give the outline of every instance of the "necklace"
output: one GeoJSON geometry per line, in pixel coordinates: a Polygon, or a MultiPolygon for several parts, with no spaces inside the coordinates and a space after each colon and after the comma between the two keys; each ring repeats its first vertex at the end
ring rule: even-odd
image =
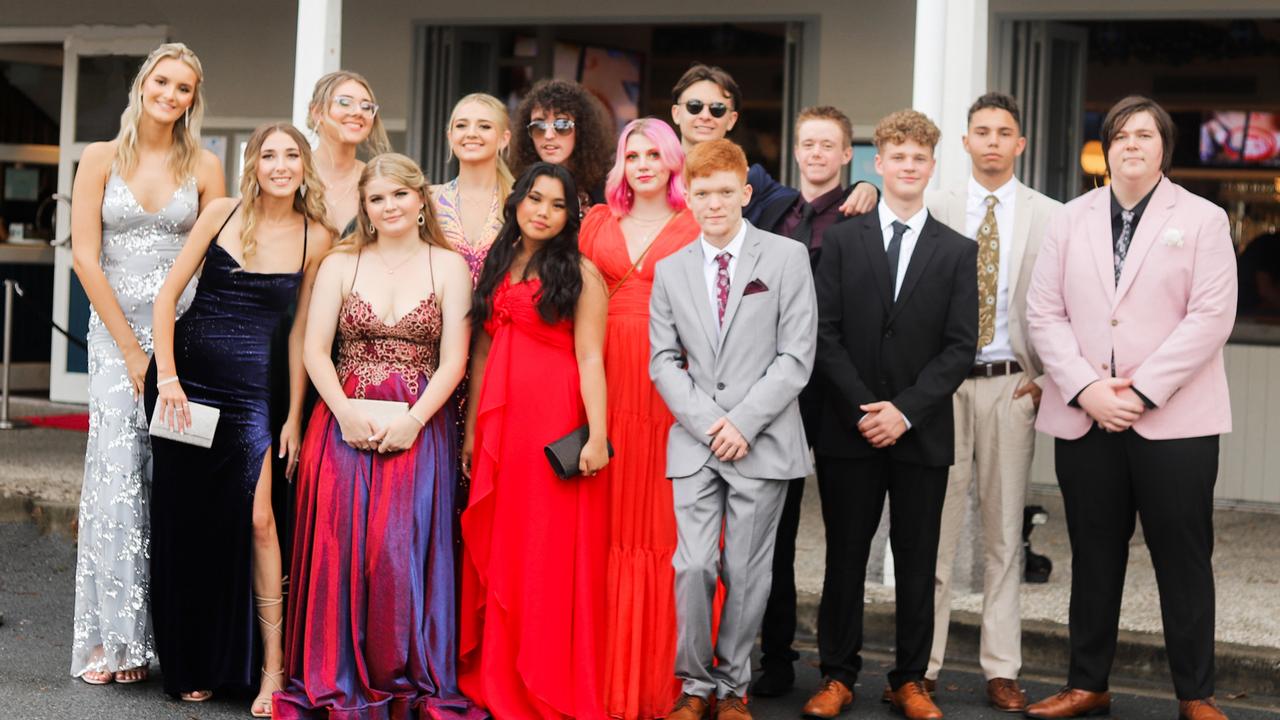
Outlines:
{"type": "Polygon", "coordinates": [[[420,253],[421,247],[415,249],[402,259],[393,264],[388,264],[380,249],[375,251],[375,253],[384,266],[387,274],[394,275],[396,271],[406,264],[410,260],[420,253]]]}
{"type": "MultiPolygon", "coordinates": [[[[632,216],[633,221],[646,227],[652,226],[654,228],[643,236],[640,243],[642,249],[637,259],[634,264],[636,270],[641,270],[643,260],[654,238],[666,225],[676,213],[673,210],[664,217],[654,220],[644,221],[640,221],[632,216]],[[654,225],[658,220],[662,220],[659,224],[654,225]]],[[[628,245],[628,257],[630,257],[630,248],[628,245]]]]}

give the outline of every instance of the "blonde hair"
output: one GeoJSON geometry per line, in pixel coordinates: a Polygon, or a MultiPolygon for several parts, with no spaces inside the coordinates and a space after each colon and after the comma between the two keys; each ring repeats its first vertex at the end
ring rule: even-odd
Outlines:
{"type": "Polygon", "coordinates": [[[878,151],[882,150],[886,143],[901,144],[909,141],[913,141],[931,150],[935,148],[940,138],[940,130],[927,116],[913,109],[903,109],[890,114],[880,120],[874,131],[873,142],[878,151]]]}
{"type": "MultiPolygon", "coordinates": [[[[316,82],[308,108],[307,127],[320,135],[320,124],[336,128],[336,124],[328,114],[327,110],[333,102],[338,86],[348,81],[353,81],[361,85],[369,95],[370,101],[377,105],[376,97],[369,82],[359,73],[346,70],[339,70],[324,75],[316,82]]],[[[368,137],[361,145],[370,155],[384,154],[392,149],[381,118],[381,112],[373,116],[368,137]]]]}
{"type": "Polygon", "coordinates": [[[422,213],[425,221],[418,226],[418,237],[426,244],[453,251],[453,246],[445,237],[438,222],[434,203],[430,195],[428,180],[416,162],[404,155],[397,153],[386,153],[374,157],[365,165],[358,182],[358,205],[355,231],[343,239],[342,243],[334,248],[358,253],[364,247],[377,241],[376,234],[372,229],[371,220],[365,205],[367,186],[375,178],[385,178],[417,192],[424,203],[422,213]]]}
{"type": "Polygon", "coordinates": [[[200,132],[205,106],[202,88],[204,75],[201,63],[193,51],[183,43],[165,43],[153,50],[143,62],[131,85],[128,105],[121,115],[119,132],[116,137],[115,157],[116,173],[127,178],[137,166],[138,158],[137,148],[139,127],[143,113],[142,102],[142,86],[161,60],[174,59],[184,62],[197,75],[192,104],[183,118],[174,123],[172,128],[173,144],[169,152],[169,165],[175,179],[180,182],[195,174],[199,161],[201,147],[200,132]]]}
{"type": "MultiPolygon", "coordinates": [[[[497,97],[484,93],[471,93],[461,98],[454,106],[451,112],[447,133],[451,132],[453,124],[459,109],[465,104],[473,102],[486,107],[494,112],[503,131],[511,132],[510,119],[505,105],[497,97]]],[[[510,142],[507,148],[500,149],[496,156],[499,192],[499,203],[504,203],[514,184],[515,179],[507,160],[507,155],[510,149],[510,142]]]]}
{"type": "Polygon", "coordinates": [[[244,257],[248,257],[254,252],[256,245],[254,234],[257,218],[257,203],[261,190],[257,175],[258,157],[267,138],[277,133],[284,133],[293,139],[299,148],[304,170],[304,181],[293,197],[293,210],[306,218],[308,222],[322,225],[334,238],[338,235],[337,230],[329,223],[324,196],[324,185],[315,170],[311,148],[304,135],[291,124],[282,122],[262,124],[254,132],[247,143],[244,153],[244,168],[239,186],[242,199],[242,214],[241,235],[244,257]]]}

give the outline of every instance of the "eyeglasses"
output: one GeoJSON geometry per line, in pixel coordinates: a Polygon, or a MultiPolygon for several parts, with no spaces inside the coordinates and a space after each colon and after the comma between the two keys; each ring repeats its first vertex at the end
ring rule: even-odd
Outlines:
{"type": "Polygon", "coordinates": [[[544,135],[548,129],[553,129],[557,135],[565,136],[573,132],[575,128],[575,121],[562,118],[558,118],[551,122],[543,120],[535,120],[528,123],[527,129],[531,136],[544,135]]]}
{"type": "Polygon", "coordinates": [[[376,116],[379,109],[379,105],[368,100],[356,101],[353,97],[345,95],[338,95],[333,98],[334,104],[345,110],[357,109],[371,117],[376,116]]]}
{"type": "Polygon", "coordinates": [[[697,115],[701,113],[704,107],[708,109],[712,118],[720,118],[726,115],[729,109],[725,103],[721,102],[712,102],[709,105],[700,100],[694,99],[685,102],[684,106],[688,113],[692,115],[697,115]]]}

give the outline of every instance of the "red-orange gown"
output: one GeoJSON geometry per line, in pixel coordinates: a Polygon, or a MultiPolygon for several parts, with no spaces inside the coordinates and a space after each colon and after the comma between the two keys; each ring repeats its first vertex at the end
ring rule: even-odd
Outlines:
{"type": "Polygon", "coordinates": [[[479,396],[469,506],[462,516],[463,555],[460,604],[459,685],[464,694],[502,720],[550,718],[604,719],[600,696],[604,633],[604,584],[608,526],[608,487],[601,476],[560,479],[553,473],[542,448],[585,423],[571,319],[547,324],[534,307],[540,283],[536,280],[514,283],[505,278],[492,299],[492,315],[484,325],[492,340],[479,396]]]}
{"type": "Polygon", "coordinates": [[[579,235],[581,252],[598,266],[610,291],[618,288],[610,298],[604,362],[608,387],[608,429],[617,454],[598,478],[607,477],[610,496],[610,532],[608,552],[604,694],[605,710],[610,716],[632,720],[665,717],[681,690],[674,673],[676,642],[676,615],[672,558],[677,542],[671,483],[665,475],[666,444],[673,418],[649,378],[649,302],[656,263],[696,239],[701,231],[688,210],[678,213],[659,233],[638,267],[623,281],[632,264],[619,223],[605,204],[594,206],[585,217],[579,235]]]}

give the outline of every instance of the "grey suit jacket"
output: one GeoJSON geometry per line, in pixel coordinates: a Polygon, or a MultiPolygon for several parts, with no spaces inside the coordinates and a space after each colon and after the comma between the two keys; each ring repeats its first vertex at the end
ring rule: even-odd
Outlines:
{"type": "MultiPolygon", "coordinates": [[[[1011,252],[1008,281],[1010,289],[1008,314],[1010,341],[1015,356],[1029,378],[1043,385],[1043,365],[1030,339],[1026,315],[1026,296],[1036,259],[1051,218],[1063,204],[1032,189],[1017,181],[1013,234],[1002,236],[1002,252],[1011,252]]],[[[930,214],[966,237],[966,206],[968,195],[968,178],[964,182],[946,191],[928,194],[926,201],[930,214]]]]}
{"type": "Polygon", "coordinates": [[[687,477],[702,468],[711,456],[709,428],[724,415],[742,432],[750,446],[747,456],[735,463],[735,471],[746,477],[760,479],[792,479],[805,477],[812,469],[797,399],[812,373],[816,343],[816,298],[807,250],[801,243],[758,229],[748,223],[741,257],[737,260],[722,327],[717,329],[703,271],[704,255],[698,240],[657,263],[650,307],[650,377],[677,421],[670,430],[667,453],[667,475],[672,478],[687,477]]]}

